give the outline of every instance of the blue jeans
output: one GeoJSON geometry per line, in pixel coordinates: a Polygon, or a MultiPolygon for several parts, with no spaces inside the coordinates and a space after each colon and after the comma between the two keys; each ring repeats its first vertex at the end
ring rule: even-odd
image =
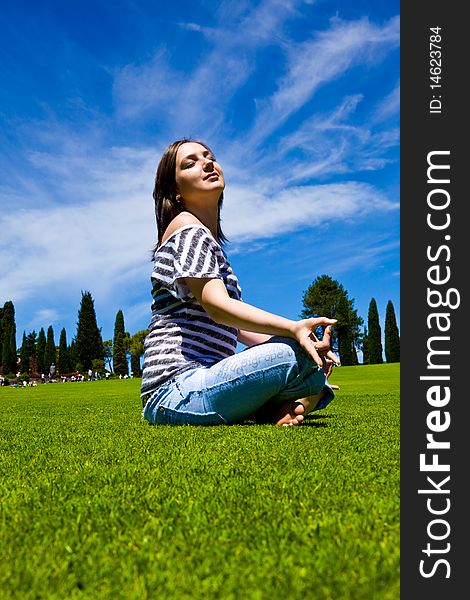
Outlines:
{"type": "Polygon", "coordinates": [[[311,357],[293,340],[281,337],[273,337],[268,341],[244,350],[209,367],[199,367],[188,370],[163,383],[148,399],[141,416],[152,424],[187,424],[216,425],[240,422],[265,405],[273,408],[289,400],[295,400],[324,391],[324,395],[315,410],[323,408],[334,398],[334,393],[329,385],[323,369],[317,366],[311,357]]]}

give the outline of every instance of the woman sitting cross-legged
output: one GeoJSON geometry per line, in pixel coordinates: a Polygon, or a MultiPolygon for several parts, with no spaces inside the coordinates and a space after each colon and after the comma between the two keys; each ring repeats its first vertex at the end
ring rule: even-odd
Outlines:
{"type": "Polygon", "coordinates": [[[330,351],[330,330],[336,320],[322,317],[294,321],[265,311],[243,302],[239,283],[222,248],[226,239],[221,230],[220,215],[225,184],[223,172],[210,149],[202,142],[182,139],[169,145],[158,165],[154,193],[158,238],[153,257],[152,288],[152,317],[145,343],[142,385],[143,417],[152,424],[190,424],[213,425],[238,423],[249,418],[285,426],[300,424],[308,412],[324,408],[335,396],[328,379],[333,363],[339,364],[338,358],[330,351]],[[320,342],[313,333],[318,326],[325,326],[323,338],[320,342]],[[248,347],[236,354],[237,340],[248,347]]]}

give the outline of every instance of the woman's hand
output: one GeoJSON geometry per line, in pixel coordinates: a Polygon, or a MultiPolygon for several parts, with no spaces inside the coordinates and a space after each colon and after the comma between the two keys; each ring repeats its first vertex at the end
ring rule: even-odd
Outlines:
{"type": "MultiPolygon", "coordinates": [[[[338,367],[340,364],[338,357],[330,350],[324,356],[322,349],[318,350],[318,352],[322,358],[323,362],[323,369],[327,379],[329,378],[332,372],[335,363],[338,367]]],[[[331,328],[329,325],[325,330],[322,342],[326,344],[330,344],[331,336],[331,328]]],[[[338,390],[341,388],[339,386],[334,384],[330,384],[330,387],[334,390],[338,390]]],[[[318,341],[315,335],[313,333],[312,335],[316,341],[318,341]]]]}
{"type": "Polygon", "coordinates": [[[328,377],[331,372],[333,363],[340,365],[338,357],[331,351],[331,325],[335,324],[338,320],[323,317],[305,319],[295,322],[293,329],[293,336],[304,350],[310,355],[319,367],[324,367],[328,377]],[[319,341],[314,332],[316,327],[326,325],[322,341],[319,341]]]}
{"type": "Polygon", "coordinates": [[[331,373],[333,364],[340,365],[340,361],[338,357],[331,351],[331,326],[327,326],[324,332],[322,341],[320,342],[313,331],[311,335],[313,339],[316,344],[318,354],[322,357],[325,372],[328,378],[331,373]]]}

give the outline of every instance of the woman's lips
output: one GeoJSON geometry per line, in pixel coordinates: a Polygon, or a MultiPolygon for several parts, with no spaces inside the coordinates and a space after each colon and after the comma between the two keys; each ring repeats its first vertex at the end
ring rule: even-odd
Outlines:
{"type": "Polygon", "coordinates": [[[204,177],[204,180],[206,180],[214,178],[219,178],[219,174],[216,172],[212,172],[204,177]]]}

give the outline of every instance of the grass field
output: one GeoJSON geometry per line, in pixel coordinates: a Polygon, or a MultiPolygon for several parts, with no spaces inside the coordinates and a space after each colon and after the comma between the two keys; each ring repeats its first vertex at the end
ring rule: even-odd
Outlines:
{"type": "Polygon", "coordinates": [[[250,423],[231,427],[150,426],[140,420],[139,379],[45,385],[24,389],[0,388],[0,501],[0,599],[143,599],[399,600],[399,364],[335,368],[330,381],[342,386],[332,404],[299,427],[282,428],[250,423]]]}

